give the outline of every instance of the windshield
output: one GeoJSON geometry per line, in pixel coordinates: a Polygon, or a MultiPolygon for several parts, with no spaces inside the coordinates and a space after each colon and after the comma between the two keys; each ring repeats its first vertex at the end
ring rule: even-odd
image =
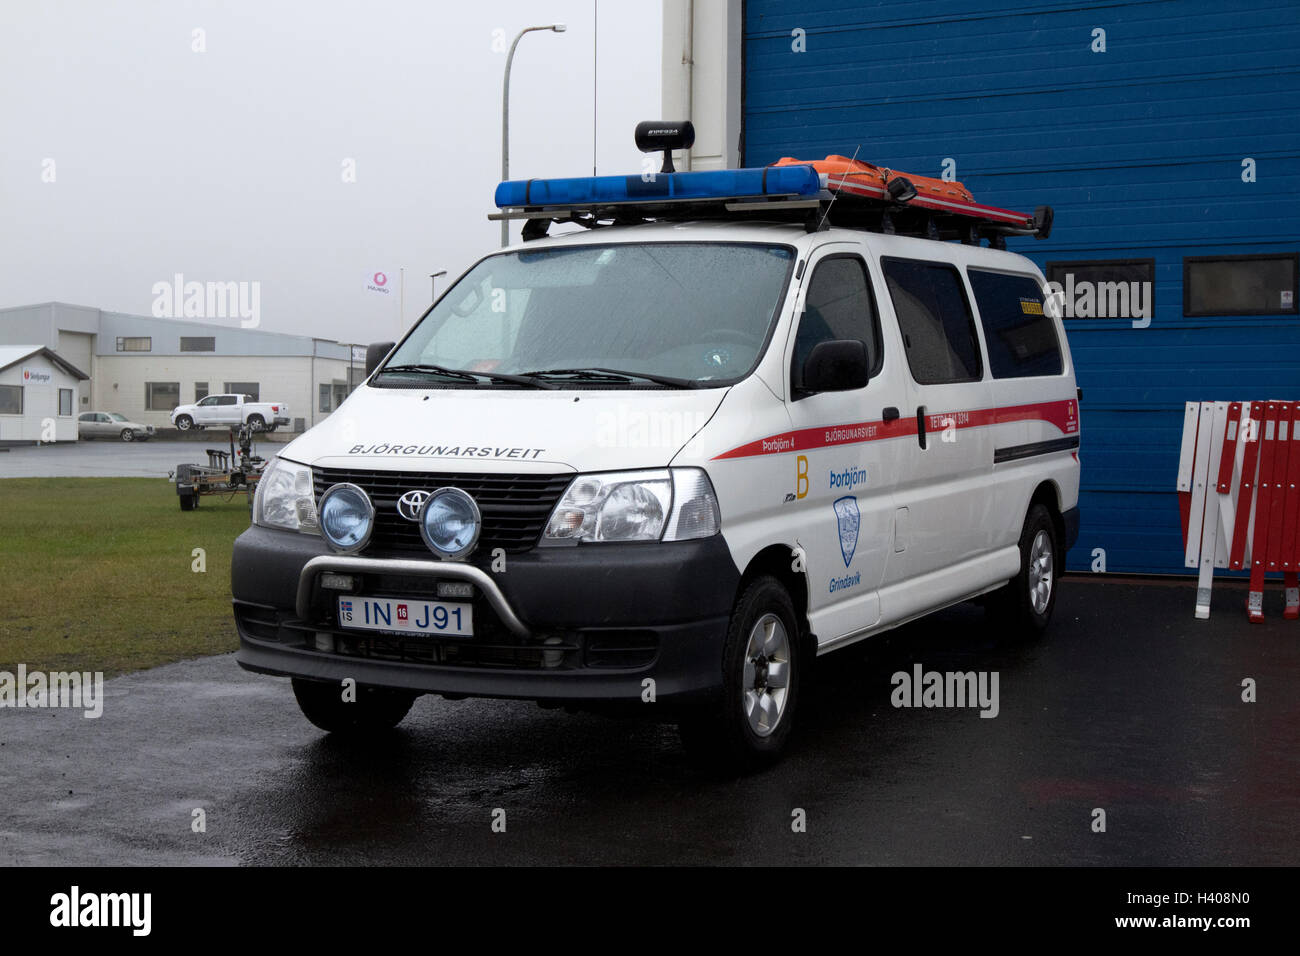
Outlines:
{"type": "Polygon", "coordinates": [[[109,418],[113,421],[122,422],[126,422],[127,420],[124,416],[118,413],[107,413],[109,418]]]}
{"type": "Polygon", "coordinates": [[[413,376],[463,387],[518,387],[527,381],[508,378],[554,372],[545,381],[566,387],[618,387],[634,381],[639,387],[693,387],[728,384],[746,376],[755,366],[767,340],[795,259],[790,246],[725,243],[647,243],[573,246],[496,255],[481,261],[438,301],[386,363],[386,369],[404,365],[405,371],[382,371],[371,384],[395,385],[413,376]]]}

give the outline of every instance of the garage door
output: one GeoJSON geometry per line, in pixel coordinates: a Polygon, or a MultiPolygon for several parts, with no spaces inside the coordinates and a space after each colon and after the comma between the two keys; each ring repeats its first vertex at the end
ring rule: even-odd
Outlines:
{"type": "Polygon", "coordinates": [[[1049,241],[1011,240],[1009,248],[1034,258],[1068,293],[1066,326],[1083,390],[1083,528],[1068,565],[1088,569],[1103,552],[1107,571],[1169,573],[1184,570],[1174,484],[1185,400],[1300,399],[1300,319],[1297,315],[1296,262],[1300,244],[1300,136],[1295,118],[1300,86],[1300,4],[1193,0],[1084,7],[1080,4],[919,2],[863,4],[829,0],[749,0],[744,7],[744,164],[839,153],[901,170],[960,179],[984,202],[1025,211],[1044,203],[1056,208],[1056,228],[1049,241]]]}

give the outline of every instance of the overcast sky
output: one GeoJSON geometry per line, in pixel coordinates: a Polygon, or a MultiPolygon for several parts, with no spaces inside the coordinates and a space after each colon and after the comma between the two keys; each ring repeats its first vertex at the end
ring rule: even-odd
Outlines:
{"type": "MultiPolygon", "coordinates": [[[[184,2],[180,0],[5,0],[0,5],[0,307],[54,300],[149,315],[155,283],[174,280],[260,282],[261,328],[359,342],[391,338],[398,328],[397,296],[366,291],[368,274],[405,268],[405,320],[412,323],[430,300],[429,272],[448,269],[438,288],[499,243],[499,225],[486,220],[499,176],[503,47],[525,26],[564,21],[568,32],[528,34],[515,55],[511,94],[511,178],[586,175],[593,162],[593,0],[364,0],[184,2]],[[344,182],[348,160],[354,162],[355,182],[344,182]]],[[[660,118],[661,4],[599,0],[599,103],[595,158],[601,173],[640,172],[632,131],[637,120],[660,118]]]]}

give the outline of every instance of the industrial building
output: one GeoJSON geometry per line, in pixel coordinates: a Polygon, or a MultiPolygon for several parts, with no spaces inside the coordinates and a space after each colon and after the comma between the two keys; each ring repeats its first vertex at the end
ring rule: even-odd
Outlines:
{"type": "Polygon", "coordinates": [[[26,366],[37,365],[61,377],[57,391],[71,390],[74,395],[56,397],[55,402],[74,399],[67,429],[59,406],[57,441],[76,439],[76,413],[90,410],[118,412],[135,421],[161,428],[169,427],[173,408],[222,392],[247,393],[257,400],[287,402],[292,422],[288,432],[298,434],[330,414],[363,377],[364,355],[348,344],[314,338],[184,320],[140,316],[51,302],[0,310],[0,357],[25,350],[24,356],[12,360],[10,368],[0,371],[0,384],[24,389],[25,396],[0,387],[0,441],[43,440],[32,422],[48,402],[31,385],[9,380],[26,366]],[[19,407],[29,409],[16,415],[3,409],[19,407]]]}
{"type": "Polygon", "coordinates": [[[1030,0],[848,4],[834,0],[664,0],[662,118],[693,120],[698,139],[678,169],[760,167],[787,156],[812,160],[836,153],[900,171],[960,181],[984,204],[1030,212],[1039,204],[1055,207],[1055,226],[1049,240],[1012,239],[1007,247],[1034,260],[1065,293],[1065,324],[1082,389],[1082,528],[1068,565],[1073,569],[1164,573],[1185,571],[1175,486],[1185,401],[1300,400],[1300,131],[1294,119],[1300,81],[1300,5],[1247,0],[1230,6],[1210,0],[1083,5],[1030,0]]]}

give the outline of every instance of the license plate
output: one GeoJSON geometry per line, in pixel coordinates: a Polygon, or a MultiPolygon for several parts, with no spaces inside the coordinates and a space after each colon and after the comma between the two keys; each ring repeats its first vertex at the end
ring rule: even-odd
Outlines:
{"type": "Polygon", "coordinates": [[[472,636],[472,605],[468,604],[431,601],[358,597],[338,597],[338,618],[340,625],[345,628],[379,631],[391,634],[418,634],[472,636]]]}

